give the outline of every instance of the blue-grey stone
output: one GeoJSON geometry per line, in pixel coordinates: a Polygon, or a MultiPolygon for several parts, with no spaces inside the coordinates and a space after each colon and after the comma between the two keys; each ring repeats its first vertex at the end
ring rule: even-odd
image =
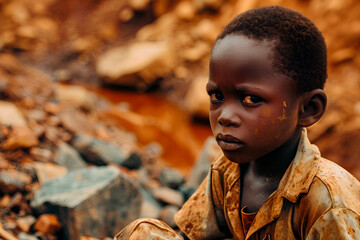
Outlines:
{"type": "Polygon", "coordinates": [[[51,213],[56,214],[63,225],[62,239],[80,239],[80,236],[90,236],[98,238],[110,237],[114,235],[129,223],[140,216],[140,207],[142,203],[142,199],[138,184],[114,167],[92,167],[70,172],[66,175],[46,182],[36,194],[31,202],[31,206],[39,213],[51,213]]]}
{"type": "Polygon", "coordinates": [[[142,196],[143,201],[141,206],[140,217],[143,218],[159,218],[162,208],[161,204],[157,201],[151,193],[144,188],[142,187],[140,187],[140,191],[142,196]]]}
{"type": "Polygon", "coordinates": [[[86,163],[81,157],[77,150],[65,143],[63,143],[58,147],[58,152],[55,158],[55,162],[62,166],[66,167],[69,171],[72,171],[87,167],[86,163]]]}
{"type": "Polygon", "coordinates": [[[142,165],[142,161],[141,157],[138,153],[134,152],[135,153],[130,154],[130,156],[121,163],[121,166],[125,167],[129,169],[139,169],[142,165]]]}
{"type": "Polygon", "coordinates": [[[202,150],[198,158],[197,159],[195,164],[186,182],[186,186],[189,187],[193,187],[191,188],[197,189],[199,185],[200,185],[207,175],[209,171],[211,164],[215,159],[221,152],[221,151],[213,137],[209,137],[205,142],[203,146],[202,150]]]}
{"type": "Polygon", "coordinates": [[[182,174],[178,171],[172,168],[164,168],[160,173],[159,178],[160,182],[165,186],[169,187],[173,189],[176,189],[183,184],[185,180],[182,174]]]}
{"type": "Polygon", "coordinates": [[[87,135],[77,135],[73,141],[73,145],[78,151],[84,159],[86,161],[93,164],[98,166],[107,165],[108,163],[112,163],[120,165],[127,159],[123,152],[117,145],[107,142],[101,140],[87,135]]]}

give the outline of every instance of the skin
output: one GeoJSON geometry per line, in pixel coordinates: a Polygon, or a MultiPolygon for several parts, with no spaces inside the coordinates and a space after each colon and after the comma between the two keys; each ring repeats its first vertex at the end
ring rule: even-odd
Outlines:
{"type": "Polygon", "coordinates": [[[277,71],[274,67],[274,46],[279,43],[275,41],[250,39],[241,35],[229,35],[217,41],[213,48],[209,65],[209,80],[206,88],[210,98],[210,120],[211,128],[218,144],[227,158],[231,161],[241,164],[242,171],[241,176],[242,180],[241,207],[247,206],[247,211],[252,212],[257,211],[272,192],[276,190],[279,182],[295,155],[303,127],[310,126],[318,120],[324,112],[326,104],[326,95],[320,88],[302,94],[298,92],[296,81],[277,71]]]}

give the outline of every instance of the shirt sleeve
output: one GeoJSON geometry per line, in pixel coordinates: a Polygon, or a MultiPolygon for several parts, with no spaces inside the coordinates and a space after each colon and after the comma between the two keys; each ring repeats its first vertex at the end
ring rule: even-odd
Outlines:
{"type": "Polygon", "coordinates": [[[311,228],[305,240],[326,239],[341,239],[350,240],[360,239],[360,216],[351,210],[346,208],[336,208],[328,211],[324,214],[318,219],[316,221],[311,228]]]}
{"type": "Polygon", "coordinates": [[[131,240],[146,239],[169,240],[169,239],[174,240],[184,240],[182,236],[181,236],[167,225],[163,222],[156,219],[146,218],[142,218],[134,221],[127,226],[120,232],[114,236],[113,240],[131,240]]]}
{"type": "Polygon", "coordinates": [[[187,202],[183,206],[178,213],[174,217],[176,223],[183,233],[184,232],[189,239],[224,239],[224,234],[220,231],[217,223],[213,200],[212,199],[211,180],[212,182],[211,170],[208,175],[199,187],[187,202]]]}

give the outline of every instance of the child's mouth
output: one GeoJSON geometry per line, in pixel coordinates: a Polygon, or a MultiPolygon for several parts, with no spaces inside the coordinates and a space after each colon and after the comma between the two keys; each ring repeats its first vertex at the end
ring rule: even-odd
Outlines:
{"type": "Polygon", "coordinates": [[[232,151],[237,150],[245,145],[244,144],[241,140],[240,140],[230,135],[228,135],[218,134],[216,137],[217,142],[221,149],[225,151],[232,151]]]}

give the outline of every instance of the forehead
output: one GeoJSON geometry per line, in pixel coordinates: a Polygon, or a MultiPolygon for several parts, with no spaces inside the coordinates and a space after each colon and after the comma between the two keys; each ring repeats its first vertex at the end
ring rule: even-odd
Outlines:
{"type": "Polygon", "coordinates": [[[274,47],[276,43],[274,40],[261,40],[251,39],[246,37],[242,35],[227,35],[226,37],[217,41],[214,46],[210,58],[210,68],[212,63],[223,65],[234,65],[240,68],[242,66],[256,66],[264,70],[270,71],[274,71],[274,47]]]}
{"type": "Polygon", "coordinates": [[[251,88],[260,87],[265,91],[276,93],[274,92],[285,91],[291,93],[291,94],[296,93],[297,87],[296,81],[279,72],[275,66],[274,49],[278,41],[274,40],[256,40],[245,37],[241,35],[227,35],[225,38],[218,40],[214,46],[210,57],[209,72],[209,86],[214,85],[221,87],[233,88],[239,86],[251,86],[251,88]]]}

